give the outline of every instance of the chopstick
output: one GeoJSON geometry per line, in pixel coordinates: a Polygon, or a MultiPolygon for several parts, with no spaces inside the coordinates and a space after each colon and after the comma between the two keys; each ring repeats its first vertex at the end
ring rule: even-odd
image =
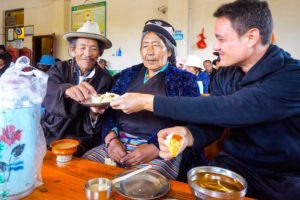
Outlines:
{"type": "Polygon", "coordinates": [[[123,176],[113,179],[112,182],[114,184],[130,177],[142,172],[151,168],[153,166],[149,165],[147,166],[142,168],[138,170],[132,172],[123,176]]]}

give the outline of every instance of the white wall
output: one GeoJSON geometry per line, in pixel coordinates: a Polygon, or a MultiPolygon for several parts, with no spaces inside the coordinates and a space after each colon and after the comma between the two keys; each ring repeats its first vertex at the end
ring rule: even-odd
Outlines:
{"type": "Polygon", "coordinates": [[[275,44],[276,44],[290,53],[295,58],[300,59],[300,15],[299,11],[300,7],[300,1],[296,0],[269,0],[270,5],[273,17],[274,23],[275,44]]]}
{"type": "MultiPolygon", "coordinates": [[[[144,24],[148,19],[157,18],[163,18],[157,10],[160,4],[161,6],[161,1],[157,0],[129,0],[107,0],[107,29],[106,34],[107,38],[112,41],[112,48],[104,51],[104,53],[102,57],[108,60],[108,64],[114,69],[121,69],[132,66],[134,64],[141,62],[139,50],[141,35],[143,28],[144,24]],[[113,56],[119,47],[122,49],[122,56],[113,56]]],[[[82,4],[82,0],[71,0],[72,6],[82,4]]]]}
{"type": "MultiPolygon", "coordinates": [[[[196,54],[206,59],[214,59],[213,53],[214,36],[213,32],[215,19],[212,15],[213,13],[221,3],[232,1],[230,0],[128,0],[107,0],[107,36],[112,42],[114,46],[110,49],[105,51],[103,57],[108,60],[113,69],[122,69],[141,62],[139,51],[139,46],[143,27],[146,20],[156,18],[167,20],[177,29],[181,30],[184,34],[184,40],[178,42],[178,55],[196,54]],[[202,26],[205,30],[207,48],[203,49],[196,48],[196,44],[198,40],[198,35],[201,31],[202,26]],[[166,14],[161,13],[156,9],[162,5],[167,6],[168,10],[166,14]],[[120,46],[123,52],[123,56],[117,57],[113,55],[120,46]]],[[[25,16],[25,25],[34,25],[34,34],[39,35],[56,33],[57,38],[55,43],[56,47],[56,56],[65,59],[69,58],[66,43],[62,38],[63,33],[70,31],[70,12],[71,6],[82,4],[85,0],[0,0],[0,27],[3,27],[3,20],[4,11],[19,8],[24,8],[25,16]]],[[[299,40],[300,30],[300,15],[298,11],[300,7],[300,1],[296,0],[268,0],[272,11],[275,25],[274,28],[276,43],[292,54],[296,58],[300,59],[300,44],[299,40]]],[[[31,37],[25,37],[25,45],[31,48],[31,37]]],[[[98,2],[102,0],[87,1],[90,2],[98,2]]],[[[3,32],[3,28],[0,31],[0,37],[3,32]]]]}
{"type": "MultiPolygon", "coordinates": [[[[112,68],[117,69],[121,69],[140,62],[139,47],[142,29],[145,21],[152,18],[157,18],[166,20],[172,24],[176,29],[181,30],[184,34],[184,40],[177,41],[178,51],[178,55],[185,56],[188,54],[196,54],[200,56],[204,59],[216,59],[212,53],[215,39],[214,36],[214,25],[215,19],[212,14],[220,5],[227,2],[232,2],[229,0],[142,0],[134,0],[130,1],[124,0],[107,0],[107,36],[112,42],[114,46],[110,49],[105,51],[103,57],[107,59],[112,68]],[[196,44],[199,40],[198,33],[204,28],[207,47],[204,49],[197,49],[196,44]],[[156,9],[163,5],[168,7],[167,14],[162,14],[156,9]],[[123,51],[123,57],[112,56],[120,46],[123,51]]],[[[290,53],[296,58],[300,59],[300,44],[299,40],[300,30],[300,26],[298,26],[300,19],[300,14],[297,13],[300,6],[300,1],[296,0],[268,0],[274,19],[274,29],[276,44],[280,46],[290,53]]],[[[83,2],[79,0],[71,0],[71,5],[77,5],[83,2]]]]}

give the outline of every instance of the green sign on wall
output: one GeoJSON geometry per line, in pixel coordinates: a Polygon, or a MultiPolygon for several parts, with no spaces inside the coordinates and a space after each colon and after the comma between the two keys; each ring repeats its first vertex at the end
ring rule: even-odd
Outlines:
{"type": "Polygon", "coordinates": [[[101,34],[105,35],[106,33],[106,2],[97,2],[99,3],[86,4],[77,6],[73,6],[71,9],[71,30],[74,31],[81,27],[84,22],[90,20],[90,21],[94,21],[98,23],[101,33],[101,34]]]}

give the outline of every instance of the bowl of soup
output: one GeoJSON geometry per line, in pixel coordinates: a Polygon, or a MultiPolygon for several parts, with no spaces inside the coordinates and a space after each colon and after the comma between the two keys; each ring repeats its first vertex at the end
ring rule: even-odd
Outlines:
{"type": "Polygon", "coordinates": [[[57,154],[57,161],[62,162],[66,162],[71,160],[72,158],[72,154],[77,151],[77,147],[79,144],[80,143],[76,140],[72,139],[60,139],[62,140],[58,140],[51,143],[50,146],[52,150],[52,151],[56,156],[57,154]]]}
{"type": "Polygon", "coordinates": [[[246,194],[247,190],[247,183],[245,179],[241,176],[234,172],[223,168],[208,166],[203,166],[201,167],[197,167],[193,168],[188,172],[187,176],[189,185],[196,199],[209,199],[213,200],[226,199],[243,199],[246,194]]]}

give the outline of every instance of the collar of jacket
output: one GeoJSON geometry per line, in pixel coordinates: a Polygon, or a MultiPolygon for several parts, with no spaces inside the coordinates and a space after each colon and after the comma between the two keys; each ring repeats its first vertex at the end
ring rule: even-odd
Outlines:
{"type": "MultiPolygon", "coordinates": [[[[183,76],[180,76],[179,69],[174,66],[169,65],[166,70],[165,83],[166,81],[166,94],[169,96],[179,96],[184,92],[180,90],[183,88],[182,85],[184,83],[183,76]]],[[[117,80],[116,84],[119,86],[113,88],[112,92],[122,95],[123,94],[127,91],[128,87],[131,82],[137,75],[141,69],[141,68],[145,66],[141,63],[130,68],[122,71],[120,77],[122,77],[122,81],[117,80]]]]}
{"type": "Polygon", "coordinates": [[[247,74],[246,73],[240,83],[242,87],[243,86],[250,84],[259,80],[263,80],[265,76],[276,72],[284,67],[285,58],[290,56],[289,54],[275,45],[270,45],[267,51],[263,57],[249,70],[247,74]]]}

